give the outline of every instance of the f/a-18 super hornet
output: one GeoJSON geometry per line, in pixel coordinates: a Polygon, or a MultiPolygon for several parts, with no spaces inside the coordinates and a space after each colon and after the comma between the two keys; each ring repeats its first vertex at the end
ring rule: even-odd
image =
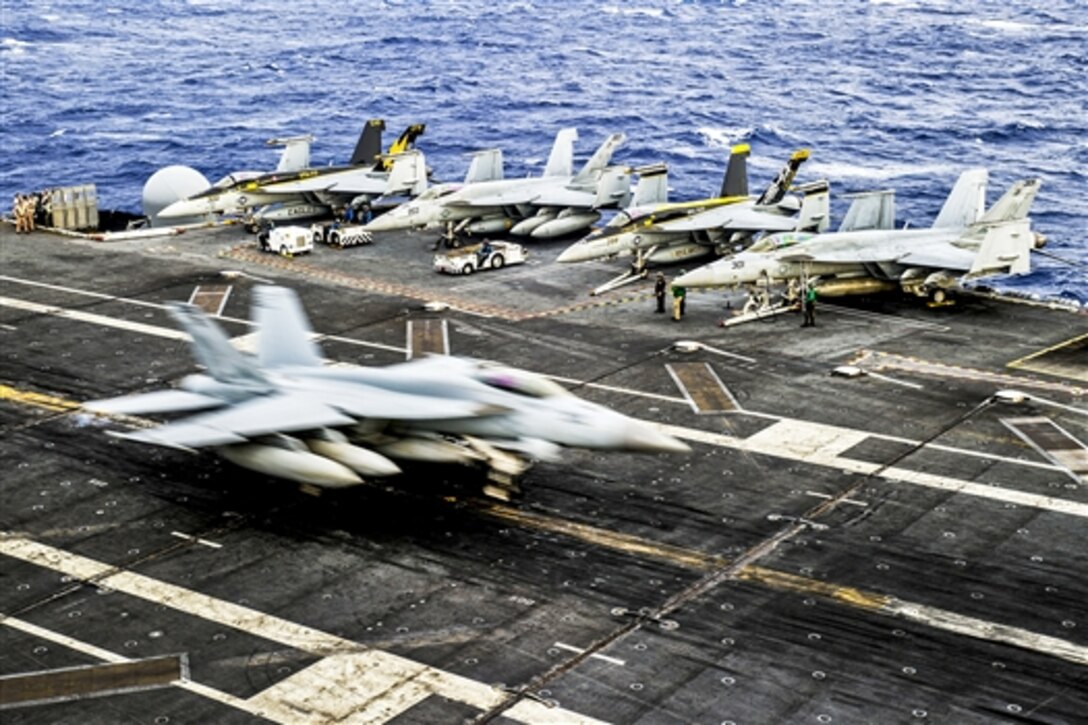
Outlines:
{"type": "Polygon", "coordinates": [[[502,232],[542,239],[559,237],[588,228],[600,218],[599,210],[625,204],[629,195],[630,170],[623,167],[608,167],[614,151],[626,138],[622,133],[611,134],[578,173],[573,173],[573,143],[577,138],[576,129],[566,128],[558,133],[542,177],[498,179],[460,185],[448,184],[437,187],[373,220],[366,227],[368,231],[388,231],[400,229],[438,229],[453,223],[453,231],[483,234],[502,232]]]}
{"type": "Polygon", "coordinates": [[[239,466],[316,487],[344,487],[359,484],[364,478],[398,474],[397,459],[480,464],[489,470],[488,494],[506,498],[516,487],[516,480],[534,459],[556,460],[562,447],[653,452],[683,452],[689,448],[653,425],[579,398],[539,374],[465,358],[433,356],[381,368],[325,366],[298,298],[289,288],[256,287],[253,318],[258,327],[256,357],[239,352],[213,322],[194,306],[174,302],[169,311],[191,336],[195,357],[207,372],[184,377],[178,388],[85,403],[84,408],[96,413],[133,415],[206,411],[162,425],[119,435],[127,440],[189,450],[210,448],[239,466]]]}
{"type": "Polygon", "coordinates": [[[596,294],[645,277],[648,264],[676,263],[711,254],[723,254],[750,240],[756,233],[803,229],[822,230],[826,228],[829,203],[828,184],[823,181],[792,189],[803,194],[801,199],[787,194],[799,167],[809,156],[807,149],[795,152],[781,171],[759,197],[748,196],[747,158],[751,150],[747,144],[733,146],[720,194],[716,197],[687,202],[654,204],[629,208],[619,213],[603,228],[592,233],[567,249],[557,259],[565,263],[633,255],[631,270],[593,290],[596,294]]]}
{"type": "Polygon", "coordinates": [[[1042,244],[1042,238],[1032,232],[1028,214],[1041,182],[1037,179],[1019,180],[984,214],[987,173],[984,168],[963,172],[930,229],[868,229],[816,235],[790,234],[766,236],[747,250],[692,271],[675,280],[675,284],[687,287],[750,285],[754,288],[784,282],[812,283],[824,297],[899,289],[941,302],[962,280],[995,274],[1021,274],[1030,271],[1030,251],[1042,244]]]}
{"type": "Polygon", "coordinates": [[[417,194],[426,187],[426,166],[422,153],[410,147],[426,127],[422,124],[410,125],[382,155],[382,137],[385,121],[373,118],[366,123],[347,166],[309,167],[309,137],[298,137],[306,142],[306,167],[300,168],[301,147],[291,164],[273,172],[256,175],[232,174],[203,191],[169,205],[157,214],[164,219],[196,217],[211,214],[243,215],[252,212],[255,218],[273,222],[328,215],[333,209],[390,194],[417,194]]]}

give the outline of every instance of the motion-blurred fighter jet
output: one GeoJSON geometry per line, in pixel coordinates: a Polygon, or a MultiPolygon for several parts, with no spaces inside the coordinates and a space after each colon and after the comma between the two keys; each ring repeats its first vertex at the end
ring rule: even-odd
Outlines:
{"type": "Polygon", "coordinates": [[[1002,273],[1021,274],[1030,270],[1030,251],[1041,244],[1041,238],[1032,233],[1027,215],[1041,183],[1037,178],[1017,182],[983,215],[987,175],[986,169],[971,169],[961,175],[930,229],[868,229],[816,235],[794,234],[770,235],[743,252],[717,261],[679,277],[674,284],[686,287],[751,285],[765,287],[773,283],[800,280],[813,283],[821,295],[834,296],[900,289],[941,302],[962,279],[1002,273]]]}
{"type": "Polygon", "coordinates": [[[481,234],[504,232],[541,239],[553,238],[587,229],[600,218],[599,209],[619,206],[626,203],[629,192],[630,169],[608,166],[615,149],[626,139],[623,133],[610,135],[577,174],[573,174],[573,143],[577,138],[576,129],[566,128],[558,133],[548,160],[543,176],[517,179],[498,179],[461,185],[447,184],[435,188],[375,219],[366,226],[367,231],[390,231],[400,229],[438,229],[452,222],[456,227],[454,231],[481,234]]]}
{"type": "Polygon", "coordinates": [[[645,277],[648,264],[678,263],[714,253],[721,254],[733,251],[734,246],[750,239],[755,233],[805,229],[821,230],[826,228],[829,202],[827,182],[819,182],[794,189],[803,193],[802,201],[787,194],[799,167],[809,156],[807,149],[795,152],[781,171],[759,197],[749,197],[746,159],[751,151],[746,143],[733,147],[720,194],[716,197],[687,202],[635,206],[619,213],[603,228],[594,232],[565,250],[558,258],[559,262],[567,263],[632,255],[631,270],[594,290],[599,293],[645,277]]]}
{"type": "Polygon", "coordinates": [[[578,398],[550,380],[529,372],[465,358],[434,356],[382,368],[325,367],[304,312],[293,290],[263,285],[255,289],[254,320],[259,330],[255,359],[233,348],[224,333],[196,307],[174,302],[170,312],[192,336],[194,355],[208,373],[187,376],[176,389],[89,402],[83,406],[92,413],[135,414],[208,411],[160,426],[119,435],[125,439],[186,450],[209,448],[240,466],[316,487],[345,487],[361,483],[362,477],[390,476],[400,471],[391,458],[484,465],[489,475],[487,494],[507,499],[532,460],[556,460],[561,447],[654,452],[683,452],[689,448],[653,425],[578,398]]]}
{"type": "Polygon", "coordinates": [[[386,155],[381,154],[381,136],[386,123],[379,118],[366,122],[348,166],[309,167],[309,137],[305,137],[305,168],[300,168],[299,160],[303,150],[299,140],[293,139],[297,153],[285,167],[284,162],[291,147],[286,150],[277,171],[254,176],[250,174],[231,174],[204,191],[168,205],[157,216],[164,219],[196,217],[211,214],[242,215],[254,209],[256,218],[277,222],[329,214],[333,208],[345,206],[361,197],[372,199],[388,194],[418,194],[426,187],[426,167],[422,153],[411,149],[413,142],[426,129],[423,124],[410,125],[390,147],[386,155]]]}

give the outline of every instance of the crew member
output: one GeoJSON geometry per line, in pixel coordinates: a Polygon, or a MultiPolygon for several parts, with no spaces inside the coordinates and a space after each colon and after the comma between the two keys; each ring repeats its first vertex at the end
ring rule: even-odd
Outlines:
{"type": "Polygon", "coordinates": [[[23,232],[24,217],[23,216],[23,203],[21,194],[17,194],[13,196],[12,209],[12,213],[15,223],[15,233],[19,234],[23,232]]]}
{"type": "Polygon", "coordinates": [[[477,267],[482,268],[493,250],[490,240],[484,240],[481,244],[477,252],[477,267]]]}
{"type": "Polygon", "coordinates": [[[673,298],[673,321],[680,321],[685,313],[686,292],[686,288],[674,284],[672,287],[673,298]]]}
{"type": "Polygon", "coordinates": [[[665,311],[666,286],[667,287],[665,276],[662,272],[658,272],[655,279],[654,292],[656,300],[656,313],[664,313],[665,311]]]}
{"type": "Polygon", "coordinates": [[[815,318],[815,309],[817,294],[814,283],[810,282],[805,292],[803,303],[803,308],[804,320],[801,327],[816,327],[815,318]]]}

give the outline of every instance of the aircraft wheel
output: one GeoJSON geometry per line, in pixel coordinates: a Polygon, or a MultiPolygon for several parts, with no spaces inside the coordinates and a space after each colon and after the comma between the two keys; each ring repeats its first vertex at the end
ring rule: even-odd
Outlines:
{"type": "Polygon", "coordinates": [[[941,304],[945,302],[948,296],[946,290],[938,288],[932,291],[930,295],[931,301],[937,304],[941,304]]]}
{"type": "Polygon", "coordinates": [[[332,232],[329,236],[329,241],[330,245],[335,246],[341,246],[341,235],[337,232],[332,232]]]}
{"type": "Polygon", "coordinates": [[[491,263],[491,267],[494,269],[499,269],[503,267],[505,262],[503,255],[499,254],[495,254],[492,258],[491,263]]]}
{"type": "Polygon", "coordinates": [[[314,231],[312,237],[314,244],[322,243],[324,242],[323,233],[320,231],[314,231]]]}

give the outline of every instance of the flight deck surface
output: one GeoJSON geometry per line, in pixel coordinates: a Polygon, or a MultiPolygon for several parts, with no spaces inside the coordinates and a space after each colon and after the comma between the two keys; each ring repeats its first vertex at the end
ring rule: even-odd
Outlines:
{"type": "Polygon", "coordinates": [[[528,264],[467,278],[438,275],[430,268],[433,236],[378,234],[374,245],[289,258],[263,255],[238,227],[109,244],[38,234],[19,236],[0,228],[0,452],[0,717],[6,723],[101,722],[570,722],[667,723],[1076,722],[1088,711],[1088,414],[1088,316],[978,297],[937,309],[897,298],[820,305],[814,330],[792,313],[722,330],[723,293],[692,293],[682,322],[655,313],[649,282],[595,298],[586,292],[620,271],[615,264],[553,265],[563,243],[531,244],[528,264]],[[482,475],[468,469],[415,466],[400,478],[315,497],[212,456],[143,446],[106,435],[125,426],[77,411],[81,401],[160,388],[196,370],[184,336],[165,312],[165,301],[199,302],[245,347],[251,290],[264,280],[296,289],[331,361],[380,366],[435,351],[495,360],[552,376],[578,395],[661,425],[693,446],[690,454],[656,455],[565,451],[563,462],[536,464],[510,504],[481,497],[482,475]],[[847,363],[864,372],[856,377],[831,374],[847,363]]]}

